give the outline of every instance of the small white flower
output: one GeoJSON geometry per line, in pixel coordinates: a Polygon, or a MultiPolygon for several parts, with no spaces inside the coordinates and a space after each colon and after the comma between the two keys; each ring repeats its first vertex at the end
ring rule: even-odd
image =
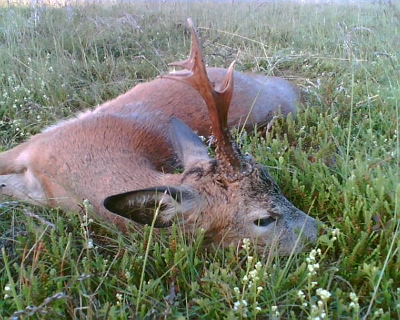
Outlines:
{"type": "Polygon", "coordinates": [[[89,238],[87,242],[87,249],[93,249],[94,248],[93,239],[91,239],[89,238]]]}
{"type": "Polygon", "coordinates": [[[378,317],[382,315],[383,315],[383,309],[382,308],[378,309],[378,310],[374,312],[374,317],[378,317]]]}
{"type": "Polygon", "coordinates": [[[319,295],[323,301],[327,301],[331,296],[331,293],[327,290],[320,288],[319,287],[316,291],[317,295],[319,295]]]}
{"type": "Polygon", "coordinates": [[[279,314],[278,307],[276,305],[272,305],[274,306],[271,306],[271,311],[274,312],[276,317],[279,317],[280,313],[279,314]]]}
{"type": "Polygon", "coordinates": [[[356,294],[353,292],[352,291],[349,295],[349,296],[351,300],[351,301],[356,302],[358,302],[358,298],[356,294]]]}
{"type": "Polygon", "coordinates": [[[337,237],[340,235],[340,229],[336,228],[331,231],[332,236],[337,237]]]}
{"type": "Polygon", "coordinates": [[[236,301],[234,304],[234,310],[245,309],[248,305],[248,304],[246,300],[239,300],[241,301],[236,301]]]}
{"type": "Polygon", "coordinates": [[[307,267],[309,271],[308,275],[310,275],[308,276],[314,275],[316,274],[316,270],[320,269],[319,268],[319,263],[315,263],[313,264],[309,264],[307,267]]]}
{"type": "Polygon", "coordinates": [[[250,249],[250,239],[248,238],[244,238],[243,241],[242,248],[247,251],[250,249]]]}
{"type": "Polygon", "coordinates": [[[123,295],[119,293],[116,294],[117,303],[115,303],[119,306],[120,306],[123,298],[123,295]]]}
{"type": "Polygon", "coordinates": [[[358,310],[359,308],[359,304],[354,302],[350,302],[349,307],[351,309],[358,310]]]}
{"type": "Polygon", "coordinates": [[[4,288],[4,292],[5,292],[4,296],[4,300],[5,300],[9,298],[11,298],[11,291],[12,293],[11,287],[8,283],[4,288]]]}
{"type": "Polygon", "coordinates": [[[259,280],[258,274],[257,270],[253,270],[249,272],[249,278],[251,278],[254,282],[255,280],[255,282],[259,280]]]}

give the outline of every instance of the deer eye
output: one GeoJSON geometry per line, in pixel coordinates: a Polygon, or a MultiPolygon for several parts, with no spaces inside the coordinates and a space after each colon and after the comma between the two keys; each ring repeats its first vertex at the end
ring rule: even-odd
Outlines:
{"type": "Polygon", "coordinates": [[[267,217],[269,218],[258,219],[254,221],[254,223],[256,226],[265,227],[272,223],[273,223],[277,220],[276,219],[272,217],[267,217]]]}

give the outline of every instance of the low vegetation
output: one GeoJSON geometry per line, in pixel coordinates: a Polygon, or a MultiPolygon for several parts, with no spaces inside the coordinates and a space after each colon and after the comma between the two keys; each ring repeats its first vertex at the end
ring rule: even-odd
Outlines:
{"type": "Polygon", "coordinates": [[[258,256],[244,239],[242,247],[224,250],[202,247],[202,232],[192,239],[184,239],[177,225],[168,232],[155,232],[149,226],[137,234],[125,235],[97,220],[88,203],[83,203],[81,215],[34,207],[14,201],[0,203],[0,317],[16,319],[53,319],[58,318],[101,319],[154,318],[235,319],[242,318],[267,319],[400,319],[400,218],[400,136],[400,59],[398,47],[400,39],[400,7],[390,3],[351,5],[312,5],[272,2],[149,2],[78,5],[55,7],[35,5],[27,7],[13,5],[0,7],[0,149],[4,151],[20,143],[50,124],[112,98],[140,82],[149,80],[168,71],[168,63],[183,59],[188,55],[190,42],[185,22],[187,17],[192,17],[201,33],[207,65],[227,67],[232,60],[237,59],[237,70],[285,77],[297,83],[304,93],[305,105],[295,118],[277,118],[269,132],[239,137],[244,149],[267,166],[287,197],[298,207],[324,223],[324,232],[310,251],[288,257],[278,257],[272,253],[264,257],[258,256]]]}

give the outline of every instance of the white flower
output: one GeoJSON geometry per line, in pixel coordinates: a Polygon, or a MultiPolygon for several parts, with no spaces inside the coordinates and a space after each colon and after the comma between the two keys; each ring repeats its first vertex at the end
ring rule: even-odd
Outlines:
{"type": "Polygon", "coordinates": [[[353,292],[352,291],[349,295],[350,299],[354,302],[358,302],[358,298],[356,294],[353,292]]]}
{"type": "Polygon", "coordinates": [[[340,234],[340,229],[336,228],[331,231],[332,239],[332,240],[336,240],[337,238],[340,234]]]}
{"type": "Polygon", "coordinates": [[[258,274],[257,270],[253,270],[249,272],[249,278],[253,279],[254,282],[255,280],[255,282],[259,280],[258,274]]]}
{"type": "Polygon", "coordinates": [[[305,295],[303,291],[301,290],[299,290],[297,294],[299,298],[299,299],[304,300],[305,299],[305,295]]]}
{"type": "Polygon", "coordinates": [[[11,291],[12,293],[11,287],[8,283],[4,288],[4,292],[5,292],[4,296],[4,300],[10,298],[11,298],[11,291]]]}
{"type": "Polygon", "coordinates": [[[350,309],[359,310],[358,298],[356,294],[353,292],[352,291],[349,295],[349,296],[351,300],[350,305],[349,303],[349,307],[350,309]]]}
{"type": "Polygon", "coordinates": [[[279,317],[280,313],[279,314],[278,307],[276,305],[272,305],[274,306],[271,306],[271,311],[274,312],[276,317],[279,317]]]}
{"type": "Polygon", "coordinates": [[[118,306],[121,305],[122,299],[123,299],[123,295],[119,293],[116,294],[117,304],[118,306]]]}
{"type": "Polygon", "coordinates": [[[309,264],[307,267],[309,271],[309,274],[307,275],[314,275],[316,274],[316,270],[320,269],[319,268],[319,263],[314,263],[316,264],[309,264]]]}
{"type": "Polygon", "coordinates": [[[331,297],[331,293],[328,291],[324,289],[320,288],[319,287],[316,291],[317,295],[319,295],[323,301],[326,301],[331,297]]]}
{"type": "Polygon", "coordinates": [[[359,309],[359,305],[357,303],[351,302],[350,301],[349,308],[351,309],[358,310],[359,309]]]}
{"type": "Polygon", "coordinates": [[[234,304],[234,310],[237,310],[242,309],[246,310],[246,308],[248,305],[247,301],[245,300],[239,300],[241,301],[236,301],[234,304]]]}
{"type": "Polygon", "coordinates": [[[383,315],[383,309],[382,308],[378,309],[378,310],[374,312],[374,317],[378,317],[382,315],[383,315]]]}
{"type": "Polygon", "coordinates": [[[93,249],[94,248],[93,239],[88,239],[87,244],[87,249],[93,249]]]}
{"type": "Polygon", "coordinates": [[[246,250],[247,252],[250,248],[250,239],[248,238],[244,238],[243,241],[242,248],[246,250]]]}

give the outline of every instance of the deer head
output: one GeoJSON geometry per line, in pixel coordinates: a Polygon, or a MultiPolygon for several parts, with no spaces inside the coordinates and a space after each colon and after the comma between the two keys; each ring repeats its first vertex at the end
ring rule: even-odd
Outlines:
{"type": "Polygon", "coordinates": [[[192,21],[188,19],[192,37],[192,46],[189,58],[182,62],[176,62],[171,65],[184,67],[188,71],[163,76],[167,78],[184,82],[196,89],[206,102],[212,125],[212,131],[216,141],[216,159],[210,157],[205,146],[195,133],[180,120],[172,118],[170,122],[170,137],[177,157],[185,170],[181,174],[165,175],[154,187],[111,196],[105,199],[104,206],[112,212],[142,224],[152,224],[156,227],[169,227],[175,221],[181,225],[185,233],[192,234],[199,228],[203,228],[206,242],[223,245],[238,244],[243,238],[250,238],[257,250],[264,253],[274,247],[281,254],[288,254],[301,249],[306,241],[315,241],[317,233],[316,221],[294,206],[285,198],[265,167],[261,165],[248,156],[243,156],[230,133],[227,122],[227,116],[234,86],[233,81],[233,62],[229,68],[225,78],[221,83],[211,83],[208,78],[199,41],[192,21]]]}

